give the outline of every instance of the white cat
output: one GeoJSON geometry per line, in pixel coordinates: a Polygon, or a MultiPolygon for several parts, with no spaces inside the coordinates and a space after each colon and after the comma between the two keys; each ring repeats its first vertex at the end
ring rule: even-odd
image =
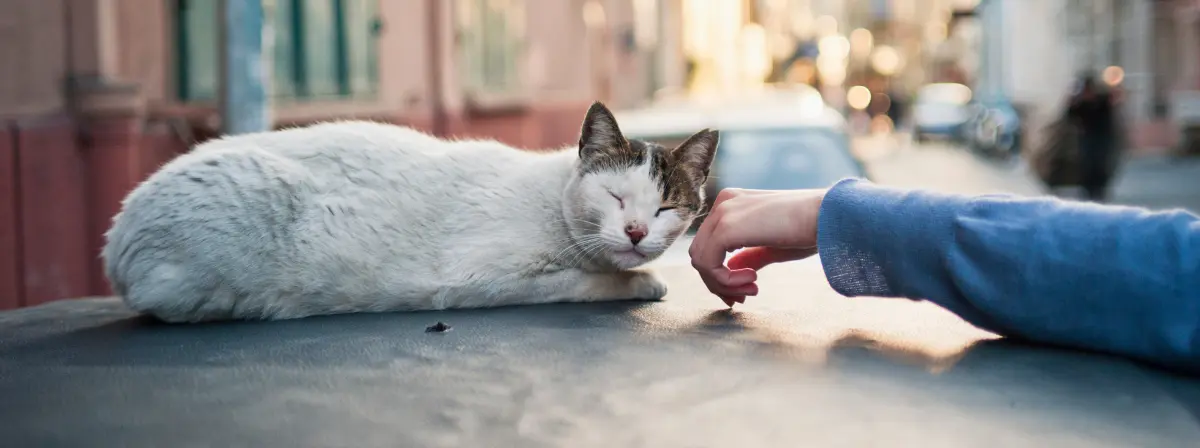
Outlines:
{"type": "Polygon", "coordinates": [[[704,186],[718,141],[717,131],[702,130],[675,149],[624,138],[611,112],[596,102],[585,117],[578,148],[545,153],[517,150],[493,141],[444,141],[408,128],[369,122],[334,122],[287,130],[229,137],[208,142],[162,167],[128,195],[110,230],[102,253],[109,281],[130,307],[173,323],[231,319],[285,319],[324,314],[480,307],[555,302],[663,298],[667,287],[650,273],[630,270],[657,257],[683,232],[702,209],[704,186]]]}

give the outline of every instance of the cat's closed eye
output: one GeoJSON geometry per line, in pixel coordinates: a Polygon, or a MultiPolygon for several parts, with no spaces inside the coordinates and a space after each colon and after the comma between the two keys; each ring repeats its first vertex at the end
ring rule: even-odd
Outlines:
{"type": "Polygon", "coordinates": [[[609,193],[612,197],[618,201],[619,205],[622,210],[626,207],[624,207],[624,202],[622,198],[614,193],[610,192],[609,193]]]}
{"type": "Polygon", "coordinates": [[[676,207],[672,206],[665,206],[667,207],[662,207],[657,210],[655,214],[655,217],[659,216],[662,212],[676,209],[676,207]]]}

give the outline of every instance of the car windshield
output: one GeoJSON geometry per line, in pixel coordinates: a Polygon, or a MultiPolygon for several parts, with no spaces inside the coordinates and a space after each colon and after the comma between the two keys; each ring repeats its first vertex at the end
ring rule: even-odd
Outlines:
{"type": "Polygon", "coordinates": [[[863,176],[862,169],[850,154],[847,140],[830,130],[817,128],[766,130],[746,130],[723,132],[716,162],[716,183],[721,188],[769,189],[773,190],[815,188],[827,187],[842,178],[863,176]]]}

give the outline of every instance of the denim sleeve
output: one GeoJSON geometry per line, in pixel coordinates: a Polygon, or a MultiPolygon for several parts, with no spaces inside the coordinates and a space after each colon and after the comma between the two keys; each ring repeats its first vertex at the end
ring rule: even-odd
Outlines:
{"type": "Polygon", "coordinates": [[[1104,206],[1051,199],[992,195],[971,197],[892,189],[849,178],[829,189],[819,213],[818,253],[830,285],[842,295],[907,298],[932,301],[975,325],[992,332],[1045,343],[1118,354],[1169,367],[1200,372],[1200,217],[1181,211],[1153,212],[1132,207],[1104,206]]]}

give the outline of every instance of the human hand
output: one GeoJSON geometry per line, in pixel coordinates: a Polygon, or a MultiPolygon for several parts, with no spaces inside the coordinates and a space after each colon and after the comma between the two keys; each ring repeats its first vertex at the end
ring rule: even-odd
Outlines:
{"type": "Polygon", "coordinates": [[[770,264],[806,258],[816,253],[817,218],[826,190],[803,190],[777,191],[725,189],[717,195],[710,214],[701,225],[689,249],[693,265],[710,291],[719,296],[728,306],[745,301],[745,297],[757,295],[756,271],[770,264]],[[745,248],[731,257],[726,265],[725,257],[728,252],[745,248]]]}

